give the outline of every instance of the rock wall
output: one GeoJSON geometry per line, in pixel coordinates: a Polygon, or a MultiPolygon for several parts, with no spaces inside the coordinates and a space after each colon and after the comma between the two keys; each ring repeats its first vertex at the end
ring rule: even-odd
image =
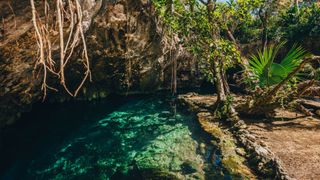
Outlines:
{"type": "MultiPolygon", "coordinates": [[[[173,58],[177,59],[178,65],[178,88],[186,85],[191,86],[196,83],[194,63],[192,59],[174,39],[176,47],[171,50],[168,46],[172,39],[166,36],[164,28],[157,16],[154,8],[149,0],[81,0],[84,17],[83,26],[86,32],[86,38],[92,74],[92,82],[87,82],[77,98],[88,99],[104,97],[111,93],[139,93],[152,92],[159,89],[169,89],[171,82],[172,62],[173,58]],[[170,54],[176,55],[170,58],[170,54]]],[[[0,113],[0,127],[12,123],[20,116],[22,112],[30,110],[32,104],[42,99],[41,84],[41,75],[33,72],[37,51],[37,46],[31,19],[31,7],[28,1],[20,0],[0,1],[0,15],[4,20],[0,29],[0,113]]],[[[82,68],[75,63],[68,66],[66,70],[67,82],[71,89],[75,89],[77,84],[81,81],[82,73],[82,68]]],[[[58,88],[58,92],[50,92],[46,100],[62,100],[69,97],[53,76],[49,81],[50,85],[58,88]]],[[[82,48],[78,47],[72,61],[77,62],[82,48]]],[[[53,48],[53,58],[59,58],[57,42],[53,48]]],[[[41,2],[36,0],[36,6],[41,9],[41,2]]]]}

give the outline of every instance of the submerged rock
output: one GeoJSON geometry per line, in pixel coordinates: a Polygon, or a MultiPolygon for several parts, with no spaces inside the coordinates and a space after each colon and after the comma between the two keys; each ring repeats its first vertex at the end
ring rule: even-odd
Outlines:
{"type": "MultiPolygon", "coordinates": [[[[73,132],[68,136],[54,143],[36,150],[38,152],[23,168],[28,170],[26,174],[19,171],[12,171],[16,174],[20,174],[22,179],[90,179],[95,176],[98,179],[129,179],[133,178],[140,179],[210,179],[219,177],[222,178],[221,172],[211,162],[211,155],[214,151],[213,146],[206,144],[207,140],[204,136],[200,136],[198,127],[192,116],[188,116],[179,112],[175,115],[170,112],[171,107],[163,102],[157,100],[160,98],[145,98],[128,102],[124,105],[102,118],[96,119],[90,119],[79,128],[71,128],[73,132]],[[160,112],[169,112],[167,118],[159,117],[160,112]]],[[[62,113],[54,113],[51,120],[54,121],[61,118],[62,113]]],[[[61,123],[65,124],[70,119],[62,119],[61,123]]],[[[64,111],[68,110],[68,106],[63,106],[64,111]]],[[[65,127],[59,124],[58,128],[65,127]]],[[[74,116],[67,116],[71,118],[74,116]]]]}
{"type": "Polygon", "coordinates": [[[168,171],[175,175],[177,177],[183,177],[183,174],[186,178],[191,179],[194,175],[202,178],[200,179],[204,179],[204,172],[202,169],[204,162],[203,158],[197,152],[197,144],[188,134],[189,132],[188,127],[182,126],[177,126],[174,130],[167,133],[159,137],[152,141],[150,146],[148,146],[134,158],[137,167],[140,171],[144,171],[147,169],[159,169],[163,172],[168,171]]]}

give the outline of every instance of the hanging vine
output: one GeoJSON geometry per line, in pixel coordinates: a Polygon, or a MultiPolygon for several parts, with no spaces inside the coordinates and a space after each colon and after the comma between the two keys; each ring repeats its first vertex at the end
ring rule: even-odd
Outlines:
{"type": "Polygon", "coordinates": [[[47,95],[47,88],[56,91],[58,90],[48,85],[47,80],[49,75],[55,75],[59,79],[61,84],[68,94],[75,97],[88,78],[91,80],[91,75],[90,66],[83,27],[83,18],[82,9],[79,0],[69,0],[65,1],[61,0],[56,0],[53,2],[56,6],[55,13],[56,11],[55,17],[50,17],[49,13],[50,9],[50,4],[45,0],[44,3],[44,20],[40,16],[37,9],[36,9],[34,0],[30,0],[32,11],[32,20],[35,31],[35,36],[37,41],[38,49],[34,71],[38,73],[42,73],[42,84],[41,88],[43,92],[43,99],[45,99],[47,95]],[[73,92],[67,87],[66,82],[65,69],[71,58],[74,53],[75,47],[77,47],[81,42],[83,48],[81,56],[83,65],[85,69],[84,76],[78,86],[73,92]],[[52,43],[51,39],[57,35],[58,33],[60,57],[58,61],[52,58],[53,49],[52,48],[54,44],[52,43]],[[67,31],[65,31],[65,27],[67,27],[67,31]]]}

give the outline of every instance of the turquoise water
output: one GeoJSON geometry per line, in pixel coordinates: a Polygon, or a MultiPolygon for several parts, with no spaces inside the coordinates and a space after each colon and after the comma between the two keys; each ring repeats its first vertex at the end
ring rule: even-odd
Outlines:
{"type": "Polygon", "coordinates": [[[0,179],[153,179],[157,178],[178,179],[209,179],[222,177],[215,150],[210,144],[207,135],[202,133],[193,116],[176,110],[167,97],[163,95],[150,96],[116,97],[101,101],[88,103],[74,102],[59,104],[40,104],[33,108],[32,112],[26,114],[15,126],[5,129],[1,136],[1,174],[0,179]]]}

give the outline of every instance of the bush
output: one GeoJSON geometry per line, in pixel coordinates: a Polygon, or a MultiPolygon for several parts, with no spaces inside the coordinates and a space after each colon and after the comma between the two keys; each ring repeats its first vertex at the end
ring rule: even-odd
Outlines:
{"type": "Polygon", "coordinates": [[[286,11],[281,14],[279,24],[283,32],[284,38],[291,41],[301,41],[307,38],[314,37],[320,37],[320,8],[318,4],[316,3],[304,3],[301,7],[299,11],[299,12],[293,7],[290,8],[286,11]]]}

